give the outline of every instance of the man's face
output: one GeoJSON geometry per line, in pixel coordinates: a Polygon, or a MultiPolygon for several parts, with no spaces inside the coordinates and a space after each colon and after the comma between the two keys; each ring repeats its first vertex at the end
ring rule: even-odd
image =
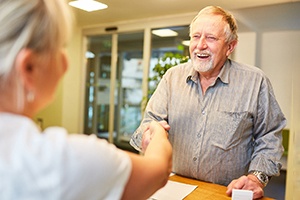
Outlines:
{"type": "Polygon", "coordinates": [[[222,17],[218,15],[214,15],[202,14],[194,21],[191,27],[190,34],[191,40],[189,50],[194,69],[200,73],[212,73],[221,69],[227,58],[233,50],[231,45],[226,42],[226,38],[225,31],[228,26],[228,24],[222,20],[222,17]]]}

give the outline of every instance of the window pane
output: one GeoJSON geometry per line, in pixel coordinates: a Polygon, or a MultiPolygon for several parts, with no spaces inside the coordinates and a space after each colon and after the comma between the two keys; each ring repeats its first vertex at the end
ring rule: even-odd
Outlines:
{"type": "Polygon", "coordinates": [[[165,72],[163,67],[169,67],[165,64],[173,65],[171,66],[178,64],[181,60],[174,57],[184,57],[189,56],[189,51],[188,46],[184,43],[189,41],[189,26],[180,26],[178,27],[169,27],[157,29],[152,29],[154,30],[169,29],[177,33],[177,36],[163,37],[158,36],[152,33],[152,44],[151,57],[149,75],[150,82],[149,83],[149,91],[150,93],[148,97],[149,98],[155,89],[161,77],[165,72]],[[157,64],[161,64],[161,68],[159,68],[159,75],[154,68],[157,64]],[[164,57],[169,57],[164,61],[160,60],[164,57]]]}
{"type": "Polygon", "coordinates": [[[124,33],[118,35],[118,71],[117,76],[118,86],[118,103],[117,112],[118,120],[116,121],[118,129],[118,136],[116,139],[116,145],[128,144],[129,141],[132,134],[139,125],[141,118],[141,103],[143,98],[142,89],[143,67],[143,32],[138,32],[136,33],[124,33]]]}
{"type": "Polygon", "coordinates": [[[109,108],[110,101],[109,97],[110,89],[110,79],[111,57],[111,40],[112,40],[110,35],[106,35],[104,36],[92,36],[87,38],[88,42],[87,47],[86,57],[87,61],[86,93],[85,100],[85,115],[84,132],[87,134],[96,133],[99,137],[108,138],[108,130],[109,108]]]}

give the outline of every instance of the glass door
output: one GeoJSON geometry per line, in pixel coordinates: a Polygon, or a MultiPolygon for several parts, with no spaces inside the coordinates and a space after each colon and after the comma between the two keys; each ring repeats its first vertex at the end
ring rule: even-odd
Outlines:
{"type": "Polygon", "coordinates": [[[149,90],[148,99],[156,88],[156,87],[162,76],[166,71],[168,67],[177,65],[177,64],[188,61],[189,57],[189,26],[178,26],[174,27],[167,27],[155,29],[152,29],[151,42],[151,56],[149,74],[149,90]],[[176,35],[167,36],[163,36],[155,35],[154,32],[158,30],[168,30],[173,31],[176,35]],[[154,68],[158,65],[157,69],[154,68]]]}
{"type": "MultiPolygon", "coordinates": [[[[128,143],[132,134],[139,125],[142,118],[142,106],[147,98],[148,82],[147,78],[149,72],[149,78],[153,77],[153,70],[154,66],[161,62],[161,58],[167,53],[178,54],[182,56],[188,56],[188,46],[183,45],[183,41],[188,40],[188,26],[182,26],[178,27],[168,27],[179,34],[174,37],[160,37],[152,34],[150,29],[143,31],[87,36],[86,71],[87,69],[85,100],[85,117],[84,130],[86,134],[96,134],[99,138],[103,138],[113,143],[118,147],[126,150],[135,151],[128,143]]],[[[155,89],[156,85],[150,82],[149,88],[155,89]]]]}
{"type": "Polygon", "coordinates": [[[143,71],[143,32],[137,32],[133,33],[126,33],[109,35],[87,36],[87,51],[86,55],[87,63],[86,91],[85,102],[85,117],[84,130],[86,134],[95,134],[100,138],[106,139],[113,143],[120,148],[135,151],[129,144],[130,137],[141,121],[141,105],[143,97],[142,87],[143,71]]]}
{"type": "Polygon", "coordinates": [[[86,66],[87,72],[86,82],[85,109],[85,113],[84,134],[95,134],[102,138],[108,138],[108,129],[110,97],[110,85],[111,63],[111,59],[112,35],[105,35],[103,36],[91,36],[87,38],[86,66]]]}
{"type": "Polygon", "coordinates": [[[132,134],[139,125],[142,117],[141,114],[141,105],[143,97],[142,87],[143,71],[143,42],[144,32],[137,32],[135,33],[124,33],[118,35],[118,61],[117,68],[119,69],[117,74],[118,88],[118,101],[116,126],[118,130],[116,139],[115,144],[118,146],[124,146],[124,144],[128,144],[132,134]]]}

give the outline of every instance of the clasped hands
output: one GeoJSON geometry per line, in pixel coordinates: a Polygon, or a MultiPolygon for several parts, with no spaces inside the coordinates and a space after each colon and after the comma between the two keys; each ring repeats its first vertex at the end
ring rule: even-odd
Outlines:
{"type": "MultiPolygon", "coordinates": [[[[151,123],[149,123],[146,127],[143,133],[142,138],[142,152],[145,152],[146,148],[147,150],[148,145],[150,142],[153,136],[154,136],[154,132],[150,131],[150,129],[151,123]]],[[[167,132],[170,128],[169,124],[166,121],[162,120],[164,121],[160,121],[159,123],[167,132]]]]}
{"type": "MultiPolygon", "coordinates": [[[[253,191],[253,199],[257,199],[263,197],[264,193],[263,188],[263,186],[255,176],[251,174],[247,175],[244,175],[237,179],[233,180],[232,181],[227,187],[226,195],[231,196],[232,194],[232,190],[234,189],[238,189],[249,190],[253,191]]],[[[154,133],[150,131],[150,123],[145,129],[142,138],[142,150],[144,153],[146,149],[152,138],[154,133]]],[[[165,120],[159,122],[159,123],[166,131],[170,130],[170,126],[165,120]]]]}

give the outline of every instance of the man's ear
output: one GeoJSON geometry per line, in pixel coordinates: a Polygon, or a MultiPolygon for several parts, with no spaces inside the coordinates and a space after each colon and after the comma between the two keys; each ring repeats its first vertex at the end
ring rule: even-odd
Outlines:
{"type": "Polygon", "coordinates": [[[34,87],[34,82],[35,78],[34,77],[35,71],[34,65],[35,67],[35,58],[34,60],[35,55],[33,51],[29,49],[23,49],[17,54],[15,62],[15,68],[24,86],[28,91],[32,91],[34,87]]]}
{"type": "Polygon", "coordinates": [[[235,40],[231,41],[228,45],[228,49],[226,53],[227,58],[234,50],[237,45],[238,40],[237,42],[237,40],[235,40]]]}

